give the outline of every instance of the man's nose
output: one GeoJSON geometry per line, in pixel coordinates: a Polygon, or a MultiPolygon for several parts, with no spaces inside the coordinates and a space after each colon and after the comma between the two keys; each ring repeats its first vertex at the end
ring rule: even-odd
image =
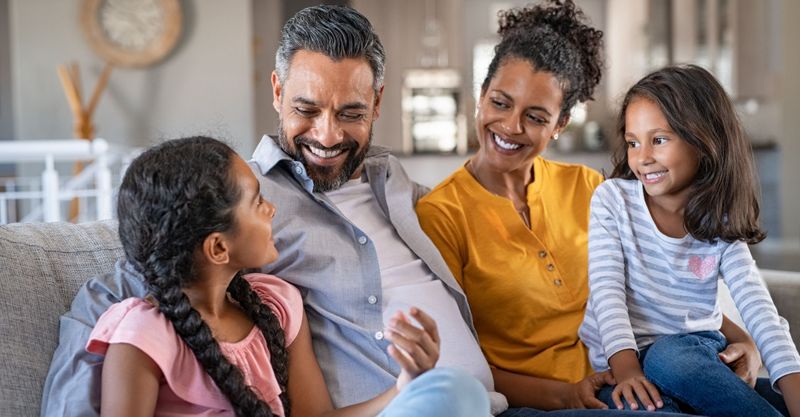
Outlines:
{"type": "Polygon", "coordinates": [[[334,115],[321,115],[317,120],[313,131],[314,139],[323,146],[328,147],[334,146],[342,142],[344,138],[344,133],[338,120],[334,115]]]}

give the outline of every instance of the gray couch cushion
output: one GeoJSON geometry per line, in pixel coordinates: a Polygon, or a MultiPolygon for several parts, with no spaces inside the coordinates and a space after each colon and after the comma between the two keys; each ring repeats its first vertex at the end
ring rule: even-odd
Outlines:
{"type": "Polygon", "coordinates": [[[114,220],[81,224],[53,223],[0,225],[0,358],[0,400],[3,415],[34,416],[39,414],[42,389],[59,333],[59,316],[66,312],[79,287],[90,277],[112,271],[115,261],[124,255],[117,234],[117,225],[114,220]]]}

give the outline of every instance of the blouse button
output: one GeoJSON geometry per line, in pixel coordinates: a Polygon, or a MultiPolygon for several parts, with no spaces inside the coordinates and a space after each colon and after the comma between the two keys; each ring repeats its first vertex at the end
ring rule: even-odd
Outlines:
{"type": "Polygon", "coordinates": [[[367,242],[367,238],[365,236],[362,236],[358,237],[358,243],[362,245],[366,244],[367,242]]]}
{"type": "Polygon", "coordinates": [[[553,281],[555,285],[560,287],[562,284],[562,280],[560,279],[556,279],[553,281]]]}
{"type": "Polygon", "coordinates": [[[541,258],[545,258],[547,256],[547,252],[543,250],[539,252],[538,255],[541,258]]]}
{"type": "Polygon", "coordinates": [[[376,304],[377,302],[377,297],[374,295],[370,295],[367,300],[369,304],[376,304]]]}
{"type": "Polygon", "coordinates": [[[554,271],[555,268],[553,264],[548,264],[546,267],[547,271],[551,272],[554,271]]]}
{"type": "Polygon", "coordinates": [[[384,335],[382,331],[379,331],[374,334],[374,338],[377,340],[382,340],[384,337],[384,335]]]}

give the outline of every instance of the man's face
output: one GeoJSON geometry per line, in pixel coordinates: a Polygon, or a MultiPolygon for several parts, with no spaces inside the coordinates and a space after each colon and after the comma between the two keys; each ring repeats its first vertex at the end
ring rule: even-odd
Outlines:
{"type": "Polygon", "coordinates": [[[300,50],[294,55],[286,79],[282,84],[275,73],[271,74],[274,98],[273,105],[279,115],[278,145],[288,154],[304,164],[308,174],[314,182],[315,191],[322,192],[338,188],[349,179],[358,177],[361,173],[361,166],[371,140],[373,122],[378,118],[382,86],[377,95],[373,89],[373,75],[370,67],[365,59],[346,59],[336,62],[321,53],[300,50]]]}

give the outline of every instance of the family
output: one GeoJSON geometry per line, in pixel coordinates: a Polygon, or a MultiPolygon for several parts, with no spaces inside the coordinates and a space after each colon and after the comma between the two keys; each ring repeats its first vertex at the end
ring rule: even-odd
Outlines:
{"type": "Polygon", "coordinates": [[[386,52],[368,20],[352,8],[322,5],[301,10],[284,25],[271,79],[279,126],[277,136],[264,136],[247,163],[223,142],[205,136],[170,140],[147,150],[131,163],[120,186],[117,208],[120,237],[126,256],[111,273],[88,280],[61,321],[59,341],[44,388],[42,416],[219,416],[628,416],[650,411],[663,415],[752,416],[800,416],[800,356],[761,281],[747,246],[765,238],[758,224],[757,186],[750,149],[728,95],[710,73],[697,66],[670,66],[646,76],[626,93],[616,131],[621,141],[609,180],[587,167],[546,160],[539,155],[563,132],[574,104],[591,99],[603,73],[602,32],[591,27],[571,0],[548,0],[543,4],[500,12],[498,45],[482,86],[474,122],[480,150],[432,191],[412,182],[389,151],[372,143],[372,125],[380,115],[386,52]],[[747,333],[721,314],[716,301],[718,280],[724,279],[747,326],[747,333]],[[763,361],[770,378],[756,378],[763,361]]]}

